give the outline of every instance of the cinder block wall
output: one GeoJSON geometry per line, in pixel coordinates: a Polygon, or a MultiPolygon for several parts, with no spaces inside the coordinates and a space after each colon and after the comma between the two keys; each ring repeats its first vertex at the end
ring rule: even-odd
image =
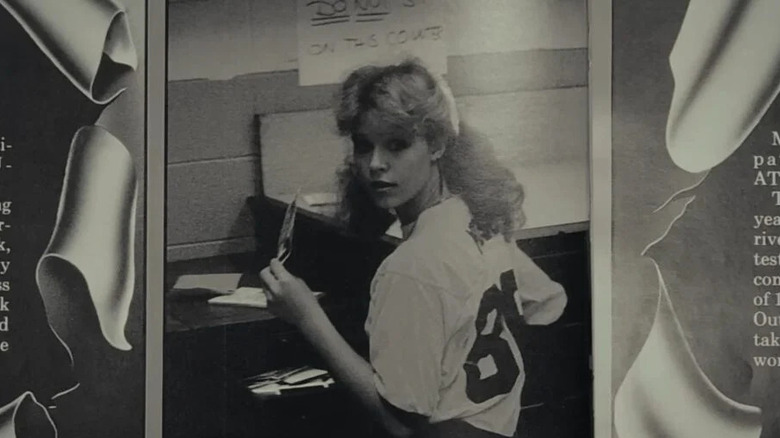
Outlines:
{"type": "MultiPolygon", "coordinates": [[[[295,18],[294,1],[225,0],[179,1],[169,3],[168,165],[167,170],[167,254],[169,262],[253,250],[253,224],[244,204],[246,197],[260,193],[261,171],[265,194],[294,193],[301,185],[305,191],[326,191],[331,187],[335,168],[341,161],[343,146],[335,135],[331,114],[335,85],[298,87],[295,55],[295,18]],[[268,48],[251,54],[247,47],[268,48]],[[261,115],[259,128],[254,122],[255,115],[261,115]],[[259,146],[262,141],[262,166],[259,146]]],[[[488,11],[479,11],[473,3],[459,0],[449,4],[448,77],[464,120],[490,136],[497,150],[510,166],[517,167],[550,162],[566,162],[586,169],[588,136],[586,2],[557,1],[501,2],[506,11],[501,18],[488,11]]]]}

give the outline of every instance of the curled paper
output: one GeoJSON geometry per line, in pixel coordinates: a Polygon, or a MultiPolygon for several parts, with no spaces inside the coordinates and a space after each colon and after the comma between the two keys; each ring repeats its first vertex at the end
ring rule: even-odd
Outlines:
{"type": "Polygon", "coordinates": [[[125,82],[137,66],[137,54],[130,35],[130,30],[125,11],[111,0],[0,0],[0,4],[9,11],[57,68],[84,94],[95,103],[106,104],[119,95],[126,87],[125,82]]]}
{"type": "Polygon", "coordinates": [[[761,409],[733,401],[720,392],[704,374],[694,358],[673,308],[662,276],[656,264],[659,287],[658,304],[653,324],[646,341],[617,391],[614,409],[614,423],[618,436],[622,438],[696,438],[705,437],[760,438],[761,428],[761,409]]]}
{"type": "Polygon", "coordinates": [[[691,0],[678,36],[670,55],[670,62],[675,84],[666,130],[668,152],[676,165],[689,172],[698,172],[709,169],[725,160],[746,138],[766,111],[780,90],[780,26],[777,21],[780,16],[780,0],[691,0]]]}
{"type": "Polygon", "coordinates": [[[124,335],[134,284],[134,241],[136,194],[136,182],[131,157],[122,143],[101,127],[92,126],[79,129],[73,139],[68,159],[55,227],[47,248],[37,266],[36,278],[52,329],[69,344],[89,336],[90,323],[97,319],[102,337],[117,349],[128,351],[131,347],[124,335]]]}
{"type": "Polygon", "coordinates": [[[35,398],[31,392],[25,392],[15,400],[0,408],[0,437],[5,438],[45,438],[47,437],[56,438],[57,431],[52,420],[45,407],[40,404],[35,398]]]}

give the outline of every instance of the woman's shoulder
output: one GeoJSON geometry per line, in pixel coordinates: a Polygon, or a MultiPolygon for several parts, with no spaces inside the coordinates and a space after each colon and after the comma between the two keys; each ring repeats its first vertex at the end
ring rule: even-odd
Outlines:
{"type": "Polygon", "coordinates": [[[446,248],[450,245],[444,239],[440,242],[430,238],[423,239],[414,237],[400,243],[398,247],[385,259],[380,268],[379,273],[404,275],[425,283],[436,277],[432,273],[447,263],[447,254],[452,253],[452,248],[446,248]]]}
{"type": "Polygon", "coordinates": [[[399,245],[391,255],[391,260],[395,263],[403,265],[408,263],[421,264],[434,264],[444,262],[452,258],[465,256],[473,244],[467,232],[469,221],[468,217],[463,217],[457,209],[447,208],[447,206],[440,206],[419,219],[410,235],[403,241],[399,245]]]}
{"type": "Polygon", "coordinates": [[[479,248],[465,229],[447,233],[437,230],[431,233],[416,234],[400,244],[396,249],[383,263],[378,272],[383,275],[402,275],[423,284],[457,293],[457,291],[463,289],[467,278],[473,277],[481,265],[479,248]]]}

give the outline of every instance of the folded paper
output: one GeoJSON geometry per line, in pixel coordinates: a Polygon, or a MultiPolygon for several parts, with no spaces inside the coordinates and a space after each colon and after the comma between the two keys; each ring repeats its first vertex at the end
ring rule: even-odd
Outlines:
{"type": "Polygon", "coordinates": [[[40,404],[35,398],[31,392],[26,392],[7,405],[0,407],[0,437],[5,438],[56,438],[57,431],[52,420],[45,407],[40,404]]]}
{"type": "Polygon", "coordinates": [[[719,391],[705,375],[697,363],[682,331],[660,271],[656,265],[659,287],[658,303],[653,324],[646,341],[617,391],[615,398],[614,417],[615,430],[620,438],[695,438],[706,437],[759,438],[761,434],[761,412],[759,408],[735,402],[719,391]]]}
{"type": "Polygon", "coordinates": [[[111,101],[125,89],[127,79],[137,67],[137,57],[125,11],[111,0],[0,0],[0,4],[9,11],[51,61],[83,94],[96,103],[105,104],[111,101]]]}
{"type": "Polygon", "coordinates": [[[173,286],[173,289],[185,290],[190,289],[204,289],[211,290],[218,293],[229,293],[237,288],[242,275],[241,273],[216,273],[212,274],[190,274],[179,276],[173,286]]]}
{"type": "Polygon", "coordinates": [[[207,301],[211,304],[241,306],[245,307],[266,308],[268,305],[268,301],[263,289],[251,287],[241,287],[229,294],[212,298],[207,301]]]}
{"type": "Polygon", "coordinates": [[[666,130],[668,152],[677,166],[689,172],[698,172],[710,169],[724,160],[744,141],[763,115],[780,90],[780,25],[776,22],[780,16],[780,2],[776,0],[691,0],[678,36],[670,55],[670,62],[675,84],[666,130]]]}
{"type": "Polygon", "coordinates": [[[49,243],[37,266],[36,278],[52,328],[69,344],[87,336],[79,330],[90,330],[90,323],[96,319],[104,339],[114,347],[121,350],[131,349],[124,332],[134,287],[134,245],[136,198],[136,180],[131,157],[122,143],[102,128],[90,125],[77,131],[71,145],[55,226],[49,243]]]}

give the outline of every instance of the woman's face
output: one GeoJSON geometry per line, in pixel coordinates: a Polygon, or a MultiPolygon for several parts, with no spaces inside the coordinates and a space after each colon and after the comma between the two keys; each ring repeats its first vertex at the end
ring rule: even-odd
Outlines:
{"type": "Polygon", "coordinates": [[[385,132],[376,132],[380,130],[364,129],[352,136],[354,151],[354,160],[361,182],[378,207],[389,209],[399,208],[421,195],[431,179],[434,165],[430,149],[426,141],[418,135],[413,135],[385,132]]]}

